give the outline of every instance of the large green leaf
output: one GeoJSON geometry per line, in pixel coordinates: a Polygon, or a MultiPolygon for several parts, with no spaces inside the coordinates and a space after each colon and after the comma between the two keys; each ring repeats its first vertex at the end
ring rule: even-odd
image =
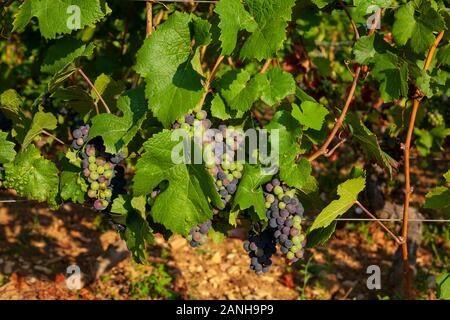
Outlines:
{"type": "Polygon", "coordinates": [[[334,220],[346,212],[352,207],[357,199],[358,194],[365,188],[365,177],[359,177],[357,178],[348,180],[338,186],[337,194],[341,197],[337,200],[332,201],[329,205],[324,208],[316,218],[311,227],[309,231],[321,228],[325,228],[329,226],[334,220]]]}
{"type": "Polygon", "coordinates": [[[22,141],[22,150],[26,149],[36,136],[40,135],[45,129],[54,130],[57,126],[57,121],[55,117],[52,113],[47,113],[40,111],[34,115],[32,122],[31,120],[30,126],[25,128],[26,133],[22,141]]]}
{"type": "Polygon", "coordinates": [[[93,53],[93,51],[95,46],[91,43],[87,45],[80,40],[72,38],[64,38],[57,41],[54,45],[49,48],[43,64],[41,67],[41,72],[53,74],[62,71],[68,67],[71,63],[75,62],[78,58],[83,57],[90,57],[93,53]]]}
{"type": "Polygon", "coordinates": [[[33,17],[37,17],[39,24],[39,29],[43,37],[50,39],[55,39],[58,34],[67,34],[73,31],[72,26],[77,27],[77,23],[71,23],[73,19],[79,18],[79,27],[82,28],[92,25],[101,20],[110,10],[104,1],[96,0],[25,0],[16,15],[14,23],[14,31],[22,31],[33,17]]]}
{"type": "MultiPolygon", "coordinates": [[[[163,181],[168,181],[168,187],[158,195],[151,210],[151,215],[154,221],[163,225],[172,232],[187,235],[189,231],[192,227],[209,219],[212,217],[212,211],[209,205],[207,193],[216,192],[212,187],[212,178],[205,169],[198,168],[199,165],[187,165],[183,163],[175,164],[172,158],[172,153],[174,149],[179,143],[179,141],[172,141],[171,132],[165,131],[154,136],[143,145],[146,151],[138,161],[136,166],[137,170],[133,182],[134,195],[148,195],[163,181]],[[209,184],[204,182],[209,180],[209,184]]],[[[209,200],[217,201],[219,199],[216,195],[209,200]]]]}
{"type": "Polygon", "coordinates": [[[129,144],[129,142],[133,139],[146,117],[147,106],[145,100],[143,90],[139,88],[128,92],[120,98],[117,103],[117,108],[124,113],[122,117],[111,114],[103,113],[92,118],[92,125],[88,135],[90,139],[99,136],[103,138],[104,143],[107,153],[116,154],[129,144]]]}
{"type": "Polygon", "coordinates": [[[142,47],[137,54],[136,71],[146,79],[146,96],[149,101],[149,106],[156,117],[167,127],[177,119],[185,114],[199,103],[204,91],[201,83],[202,77],[193,68],[191,62],[193,50],[193,41],[191,41],[191,34],[190,23],[192,19],[189,14],[175,12],[166,22],[159,26],[150,38],[146,39],[142,47]]]}
{"type": "MultiPolygon", "coordinates": [[[[450,188],[443,186],[438,186],[426,194],[426,200],[424,208],[441,210],[447,214],[450,214],[450,188]]],[[[447,183],[450,183],[450,169],[444,176],[447,183]]]]}
{"type": "Polygon", "coordinates": [[[445,23],[444,19],[435,6],[428,1],[422,0],[417,0],[409,2],[398,9],[395,15],[395,22],[392,31],[395,41],[400,45],[405,45],[410,39],[410,45],[413,51],[417,53],[425,54],[435,40],[434,31],[440,32],[446,29],[445,23]]]}
{"type": "Polygon", "coordinates": [[[8,133],[0,131],[0,164],[4,164],[13,161],[17,152],[14,149],[15,145],[14,143],[7,140],[8,133]]]}
{"type": "Polygon", "coordinates": [[[306,128],[310,128],[316,130],[321,130],[324,121],[326,116],[329,112],[324,106],[318,103],[309,101],[303,101],[300,107],[295,104],[292,104],[292,116],[302,124],[306,128]]]}
{"type": "Polygon", "coordinates": [[[239,185],[233,200],[233,208],[244,210],[253,207],[259,218],[264,220],[266,219],[265,210],[265,202],[263,190],[261,186],[269,181],[272,176],[267,174],[262,168],[255,166],[245,165],[244,169],[244,173],[239,183],[239,185]]]}
{"type": "Polygon", "coordinates": [[[41,202],[45,201],[54,206],[57,206],[57,198],[59,187],[58,169],[52,161],[47,160],[42,157],[39,151],[33,144],[24,150],[18,153],[14,161],[4,165],[5,173],[5,179],[4,184],[6,188],[11,188],[16,190],[19,196],[25,197],[31,200],[36,200],[41,202]]]}
{"type": "Polygon", "coordinates": [[[364,151],[368,158],[376,161],[380,166],[384,168],[389,172],[390,176],[392,176],[392,167],[397,167],[398,163],[390,156],[382,150],[378,142],[377,136],[366,127],[363,122],[354,114],[347,118],[347,120],[351,127],[353,138],[357,140],[364,151]]]}

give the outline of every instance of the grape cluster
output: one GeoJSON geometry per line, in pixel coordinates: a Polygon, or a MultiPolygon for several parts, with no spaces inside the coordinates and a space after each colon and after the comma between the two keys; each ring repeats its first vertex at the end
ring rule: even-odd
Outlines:
{"type": "Polygon", "coordinates": [[[276,243],[273,237],[273,233],[268,229],[258,235],[254,234],[249,236],[248,240],[244,242],[244,249],[248,254],[250,258],[250,268],[258,274],[260,274],[268,272],[272,263],[271,256],[276,253],[276,243]]]}
{"type": "Polygon", "coordinates": [[[445,120],[443,115],[437,111],[435,111],[427,114],[429,123],[434,127],[437,127],[442,126],[445,124],[445,120]]]}
{"type": "Polygon", "coordinates": [[[87,195],[94,209],[102,213],[110,224],[118,231],[125,231],[125,226],[115,222],[112,216],[107,208],[111,205],[112,201],[120,194],[124,193],[126,184],[124,168],[118,164],[125,158],[122,154],[112,155],[105,152],[101,140],[95,139],[87,143],[88,134],[90,129],[89,125],[79,127],[73,131],[72,135],[74,139],[72,142],[72,146],[75,150],[79,150],[79,156],[81,157],[82,169],[82,175],[88,184],[87,195]]]}
{"type": "Polygon", "coordinates": [[[304,209],[302,205],[295,195],[295,189],[291,189],[286,185],[280,182],[279,178],[275,178],[265,185],[265,197],[266,215],[269,220],[269,225],[273,232],[273,236],[280,245],[282,253],[290,260],[294,262],[303,257],[305,241],[305,237],[302,233],[301,224],[304,209]]]}
{"type": "Polygon", "coordinates": [[[239,180],[242,176],[243,169],[243,165],[236,160],[236,156],[239,149],[243,147],[245,137],[243,133],[231,126],[220,125],[218,129],[211,129],[212,123],[207,117],[206,111],[202,110],[194,114],[189,114],[179,119],[174,126],[174,128],[180,128],[186,130],[191,138],[192,136],[195,143],[201,145],[203,152],[203,156],[207,169],[214,178],[216,188],[220,195],[224,205],[227,205],[236,191],[239,180]]]}
{"type": "Polygon", "coordinates": [[[207,235],[212,225],[212,221],[210,220],[205,221],[207,222],[202,223],[191,229],[189,234],[188,239],[189,242],[192,247],[197,247],[201,245],[206,241],[207,237],[207,235]]]}
{"type": "Polygon", "coordinates": [[[81,126],[80,128],[76,129],[72,132],[73,139],[72,143],[72,147],[76,150],[78,150],[82,148],[87,141],[90,127],[87,125],[85,126],[81,126]]]}

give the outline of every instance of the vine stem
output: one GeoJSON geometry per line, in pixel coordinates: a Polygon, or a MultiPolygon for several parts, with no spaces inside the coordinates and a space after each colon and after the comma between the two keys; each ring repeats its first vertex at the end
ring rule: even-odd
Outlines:
{"type": "Polygon", "coordinates": [[[223,61],[224,60],[224,56],[222,55],[217,58],[217,59],[213,68],[210,74],[203,84],[204,88],[204,92],[202,96],[202,97],[195,108],[195,111],[200,111],[205,101],[207,96],[209,93],[211,89],[211,84],[215,77],[218,71],[219,67],[223,61]]]}
{"type": "Polygon", "coordinates": [[[403,244],[404,240],[399,238],[380,220],[374,215],[358,201],[355,201],[355,204],[361,208],[365,213],[382,227],[397,243],[398,244],[403,244]]]}
{"type": "Polygon", "coordinates": [[[268,69],[270,66],[272,62],[272,59],[267,59],[260,71],[260,74],[264,74],[268,69]]]}
{"type": "Polygon", "coordinates": [[[146,38],[147,38],[152,34],[153,30],[153,2],[152,0],[148,0],[146,3],[146,38]]]}
{"type": "MultiPolygon", "coordinates": [[[[411,188],[410,173],[410,152],[411,142],[417,114],[421,101],[420,97],[421,95],[419,88],[416,88],[414,101],[413,104],[410,119],[405,143],[403,147],[404,151],[404,161],[405,189],[404,188],[405,196],[403,212],[402,235],[403,240],[402,247],[403,272],[404,282],[404,288],[406,299],[412,299],[412,291],[409,260],[408,255],[407,235],[408,237],[408,224],[410,200],[413,189],[411,188]]],[[[423,70],[427,71],[430,65],[436,49],[443,37],[445,31],[441,31],[429,51],[424,65],[423,70]]]]}
{"type": "Polygon", "coordinates": [[[331,143],[335,137],[338,131],[342,125],[346,115],[348,111],[354,96],[361,71],[361,66],[358,66],[355,72],[353,77],[353,81],[343,109],[338,119],[337,119],[333,128],[324,144],[320,147],[317,151],[307,158],[310,162],[314,160],[322,155],[328,154],[328,148],[331,143]]]}
{"type": "Polygon", "coordinates": [[[42,133],[52,138],[56,141],[62,145],[66,145],[67,144],[52,134],[45,130],[42,130],[42,133]]]}
{"type": "MultiPolygon", "coordinates": [[[[346,115],[348,111],[354,96],[361,72],[362,66],[358,65],[355,71],[352,75],[353,79],[352,85],[349,92],[343,109],[339,117],[336,121],[333,128],[328,137],[322,146],[315,152],[307,158],[310,162],[314,160],[323,155],[331,156],[332,151],[331,153],[328,149],[331,143],[342,125],[346,115]]],[[[346,6],[342,0],[339,1],[345,13],[349,19],[351,23],[355,36],[355,40],[360,39],[360,35],[355,22],[349,12],[346,6]]],[[[337,148],[336,147],[332,149],[333,153],[337,148]]],[[[340,143],[338,146],[342,145],[344,143],[340,143]]]]}
{"type": "Polygon", "coordinates": [[[85,80],[96,94],[102,103],[107,113],[111,113],[111,112],[107,104],[95,86],[89,78],[80,67],[78,70],[78,71],[80,74],[85,80]]]}

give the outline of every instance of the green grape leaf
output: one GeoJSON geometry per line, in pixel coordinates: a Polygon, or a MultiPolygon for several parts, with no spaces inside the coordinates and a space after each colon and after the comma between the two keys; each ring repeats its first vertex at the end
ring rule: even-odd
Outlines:
{"type": "Polygon", "coordinates": [[[279,102],[286,97],[295,93],[296,85],[295,81],[292,75],[283,71],[281,68],[272,68],[265,73],[257,75],[255,80],[259,83],[258,87],[260,88],[261,92],[260,96],[262,101],[268,105],[272,106],[279,102]]]}
{"type": "Polygon", "coordinates": [[[83,204],[85,201],[85,197],[88,187],[84,179],[80,177],[79,172],[67,171],[62,171],[60,177],[60,195],[62,200],[66,201],[70,200],[75,203],[83,204]]]}
{"type": "Polygon", "coordinates": [[[175,12],[166,22],[159,26],[150,38],[146,39],[142,47],[138,52],[135,70],[146,79],[146,96],[149,102],[149,106],[155,116],[165,127],[169,127],[174,121],[196,107],[203,94],[202,77],[193,68],[191,62],[193,48],[192,46],[190,24],[192,17],[188,14],[175,12]]]}
{"type": "MultiPolygon", "coordinates": [[[[176,163],[172,158],[172,153],[177,154],[174,150],[179,146],[182,141],[172,140],[171,132],[165,131],[155,135],[144,144],[145,152],[138,161],[136,166],[137,170],[133,182],[133,189],[136,196],[150,194],[162,181],[168,181],[168,187],[158,195],[152,207],[151,214],[154,221],[163,225],[172,232],[187,235],[192,227],[209,219],[212,217],[212,211],[209,205],[207,194],[211,192],[218,192],[212,187],[212,177],[204,170],[197,168],[198,165],[187,165],[183,163],[176,163]],[[210,182],[205,184],[208,178],[210,182]]],[[[217,195],[212,198],[217,199],[217,195]]]]}
{"type": "Polygon", "coordinates": [[[357,199],[358,194],[365,188],[365,177],[359,177],[357,178],[348,180],[338,186],[337,193],[340,197],[338,200],[334,200],[319,213],[309,231],[310,232],[313,230],[321,228],[325,228],[331,224],[334,220],[349,210],[354,204],[357,199]]]}
{"type": "MultiPolygon", "coordinates": [[[[423,208],[443,210],[442,211],[447,214],[450,214],[450,188],[443,186],[438,186],[426,194],[426,200],[423,208]]],[[[447,183],[450,183],[450,169],[444,176],[447,183]]]]}
{"type": "Polygon", "coordinates": [[[312,169],[311,164],[307,159],[303,158],[297,162],[298,149],[294,147],[294,150],[286,154],[280,155],[280,177],[285,183],[291,187],[294,187],[298,189],[302,189],[307,182],[312,173],[312,169]]]}
{"type": "Polygon", "coordinates": [[[259,86],[259,82],[255,81],[252,78],[250,73],[244,69],[243,69],[238,72],[233,70],[224,75],[224,79],[224,84],[221,91],[222,96],[226,102],[232,109],[244,112],[250,110],[254,102],[256,102],[259,97],[261,91],[259,86]],[[232,81],[230,82],[232,77],[236,78],[232,81]],[[226,84],[226,82],[230,83],[226,84]]]}
{"type": "Polygon", "coordinates": [[[379,89],[382,97],[385,101],[391,101],[408,95],[408,78],[409,72],[408,67],[408,63],[404,61],[398,56],[390,52],[385,52],[387,53],[377,55],[374,62],[374,66],[372,70],[372,74],[375,79],[381,82],[381,84],[379,89]]]}
{"type": "Polygon", "coordinates": [[[10,89],[3,92],[0,96],[0,111],[4,113],[7,117],[16,122],[21,121],[22,117],[21,107],[23,103],[22,97],[14,89],[10,89]]]}
{"type": "Polygon", "coordinates": [[[52,74],[63,71],[71,64],[75,62],[78,58],[83,57],[88,57],[92,56],[95,47],[94,44],[90,43],[86,45],[80,40],[72,38],[67,37],[57,41],[56,43],[49,48],[47,54],[41,67],[41,72],[52,74]]]}
{"type": "MultiPolygon", "coordinates": [[[[95,81],[94,85],[98,92],[106,103],[111,111],[114,111],[117,107],[117,98],[123,93],[126,88],[122,81],[116,81],[109,76],[104,74],[100,74],[95,81]]],[[[91,96],[95,103],[101,103],[99,98],[95,91],[91,89],[91,96]]]]}
{"type": "Polygon", "coordinates": [[[144,92],[140,87],[131,91],[129,91],[118,100],[117,105],[118,108],[123,114],[122,118],[116,115],[103,113],[92,118],[92,125],[89,134],[89,140],[100,135],[103,139],[106,151],[107,153],[116,154],[128,145],[128,144],[134,137],[144,121],[146,117],[147,106],[145,101],[144,92]]]}
{"type": "Polygon", "coordinates": [[[233,210],[239,209],[244,210],[253,207],[258,216],[262,220],[267,220],[265,213],[266,210],[263,190],[261,186],[271,180],[272,175],[267,175],[265,171],[261,168],[256,166],[247,165],[244,166],[244,172],[239,184],[233,200],[233,210]]]}
{"type": "Polygon", "coordinates": [[[437,296],[439,299],[446,300],[450,300],[450,275],[449,273],[445,273],[436,277],[437,292],[437,296]]]}
{"type": "Polygon", "coordinates": [[[58,34],[68,34],[75,30],[81,29],[87,26],[93,25],[102,19],[107,14],[111,11],[104,1],[96,0],[25,0],[15,17],[13,31],[22,31],[33,17],[37,17],[39,24],[39,29],[42,36],[48,39],[55,39],[58,34]]]}
{"type": "Polygon", "coordinates": [[[15,189],[19,195],[31,200],[36,200],[40,202],[47,202],[53,206],[57,206],[57,198],[59,187],[59,183],[58,170],[54,163],[42,157],[39,151],[33,144],[24,150],[18,153],[14,161],[4,165],[5,173],[5,179],[4,183],[5,187],[15,189]]]}
{"type": "Polygon", "coordinates": [[[240,0],[225,0],[217,3],[215,11],[220,17],[219,27],[221,31],[220,38],[222,45],[222,55],[230,55],[236,47],[238,32],[241,30],[245,30],[249,32],[254,32],[258,26],[256,22],[249,12],[245,10],[244,6],[240,0]]]}
{"type": "Polygon", "coordinates": [[[152,230],[146,220],[142,218],[142,216],[133,210],[128,210],[126,216],[126,231],[120,234],[125,241],[128,249],[131,251],[133,259],[138,263],[145,263],[147,260],[147,255],[146,243],[150,244],[154,243],[154,238],[152,230]]]}
{"type": "Polygon", "coordinates": [[[311,0],[311,2],[315,4],[319,9],[322,9],[328,5],[334,2],[336,0],[311,0]]]}
{"type": "Polygon", "coordinates": [[[444,19],[434,6],[427,1],[421,0],[417,0],[409,2],[398,9],[395,15],[395,20],[392,31],[395,41],[400,45],[405,45],[410,40],[411,47],[414,52],[424,54],[428,50],[435,40],[434,31],[442,31],[446,29],[445,23],[444,19]]]}
{"type": "Polygon", "coordinates": [[[40,135],[45,129],[54,130],[57,126],[57,120],[52,113],[47,113],[40,111],[34,115],[33,119],[30,124],[24,137],[22,141],[22,150],[26,149],[36,136],[40,135]]]}
{"type": "Polygon", "coordinates": [[[231,118],[231,116],[228,112],[225,104],[223,100],[219,94],[218,94],[216,95],[215,95],[211,103],[211,113],[213,117],[223,120],[226,120],[231,118]]]}
{"type": "Polygon", "coordinates": [[[336,220],[335,222],[334,220],[331,224],[326,227],[313,230],[308,233],[306,247],[308,248],[312,248],[318,245],[322,245],[324,244],[330,239],[334,232],[337,224],[336,220]]]}
{"type": "Polygon", "coordinates": [[[364,151],[368,158],[376,161],[378,165],[379,165],[388,171],[391,177],[392,175],[393,166],[394,168],[398,167],[398,163],[394,159],[381,149],[376,135],[368,129],[358,117],[358,116],[354,114],[347,118],[347,120],[351,127],[353,138],[357,140],[364,151]]]}
{"type": "Polygon", "coordinates": [[[270,1],[264,0],[245,0],[244,3],[248,6],[249,12],[256,22],[257,26],[242,46],[240,53],[241,58],[253,59],[261,60],[273,57],[282,46],[286,38],[286,31],[287,23],[291,18],[292,8],[295,4],[295,0],[274,0],[270,1]]]}
{"type": "Polygon", "coordinates": [[[15,145],[14,143],[7,140],[8,133],[0,131],[0,164],[3,164],[8,163],[13,161],[16,155],[16,151],[14,149],[15,145]]]}
{"type": "MultiPolygon", "coordinates": [[[[90,112],[94,112],[95,106],[93,98],[84,90],[78,86],[69,86],[71,87],[59,88],[51,95],[52,98],[57,99],[64,101],[65,105],[68,109],[72,109],[78,113],[84,115],[90,112]]],[[[100,109],[103,106],[99,106],[100,109]]]]}
{"type": "Polygon", "coordinates": [[[309,101],[304,101],[299,108],[296,104],[292,104],[292,116],[302,124],[306,128],[310,128],[316,130],[321,130],[326,116],[329,114],[329,111],[322,105],[318,103],[309,101]]]}
{"type": "Polygon", "coordinates": [[[450,66],[450,44],[448,44],[439,49],[436,55],[437,60],[441,63],[447,66],[450,66]]]}

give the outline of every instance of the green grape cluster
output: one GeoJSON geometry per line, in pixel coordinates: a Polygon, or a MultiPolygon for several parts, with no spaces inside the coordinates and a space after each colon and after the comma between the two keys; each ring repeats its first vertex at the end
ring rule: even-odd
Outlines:
{"type": "Polygon", "coordinates": [[[443,115],[437,111],[435,111],[427,114],[428,120],[431,125],[435,127],[439,127],[445,125],[445,121],[443,115]]]}

